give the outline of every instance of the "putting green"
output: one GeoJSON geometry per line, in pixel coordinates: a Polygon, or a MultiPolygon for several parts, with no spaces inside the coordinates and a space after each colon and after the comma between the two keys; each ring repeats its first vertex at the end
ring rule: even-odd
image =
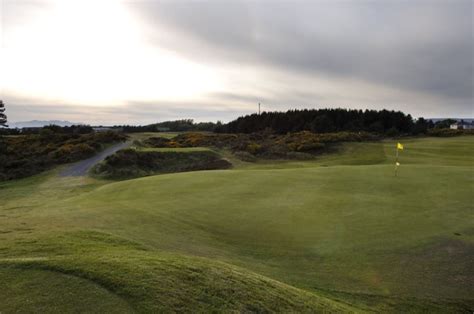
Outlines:
{"type": "Polygon", "coordinates": [[[474,137],[447,138],[427,138],[404,140],[405,150],[401,152],[398,177],[394,176],[395,141],[344,144],[340,151],[311,161],[240,163],[234,170],[204,171],[162,175],[118,182],[105,182],[86,178],[66,179],[47,174],[0,185],[0,195],[5,202],[0,206],[0,256],[8,267],[25,265],[14,260],[19,257],[55,257],[27,264],[36,269],[53,268],[103,282],[107,288],[138,309],[148,310],[174,307],[183,297],[196,299],[193,307],[202,309],[277,310],[270,304],[278,304],[280,309],[345,311],[356,310],[403,311],[407,310],[452,311],[467,310],[473,307],[474,214],[472,206],[474,137]],[[196,290],[186,290],[182,284],[171,285],[176,303],[167,303],[155,294],[150,298],[138,292],[151,284],[135,273],[131,265],[152,272],[158,277],[165,273],[167,279],[180,284],[190,268],[196,267],[211,275],[196,281],[196,290]],[[224,281],[221,274],[234,267],[237,274],[235,292],[228,292],[219,299],[211,298],[213,282],[224,281]],[[268,284],[275,281],[275,286],[249,303],[244,303],[245,291],[258,291],[259,282],[248,278],[259,278],[268,284]],[[123,275],[108,269],[128,264],[123,275]],[[97,231],[101,235],[98,239],[78,235],[97,231]],[[278,303],[271,296],[276,294],[290,303],[278,303]],[[110,235],[131,244],[106,240],[110,235]],[[172,272],[174,265],[181,271],[172,272]]]}

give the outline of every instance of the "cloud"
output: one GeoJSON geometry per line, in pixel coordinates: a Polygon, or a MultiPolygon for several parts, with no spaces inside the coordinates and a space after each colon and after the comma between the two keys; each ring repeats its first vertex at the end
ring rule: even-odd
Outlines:
{"type": "Polygon", "coordinates": [[[221,62],[237,65],[242,64],[261,65],[333,78],[351,78],[388,86],[464,100],[472,103],[473,73],[473,1],[391,1],[387,2],[365,1],[307,1],[285,2],[248,1],[202,2],[157,2],[147,1],[129,4],[155,29],[169,28],[173,36],[166,38],[149,33],[150,38],[156,42],[164,42],[168,48],[203,62],[213,62],[217,59],[221,62]]]}
{"type": "Polygon", "coordinates": [[[402,110],[415,116],[436,117],[471,117],[473,113],[473,2],[469,0],[440,1],[303,1],[160,1],[70,0],[20,1],[4,0],[2,56],[1,97],[7,104],[11,121],[34,119],[64,119],[102,124],[125,123],[149,123],[166,119],[190,118],[228,121],[240,115],[255,112],[259,101],[264,110],[336,107],[402,110]]]}
{"type": "Polygon", "coordinates": [[[148,124],[160,121],[183,119],[193,119],[198,122],[207,121],[215,121],[220,120],[229,121],[238,116],[254,112],[253,108],[242,109],[242,106],[228,106],[225,102],[213,101],[195,101],[191,102],[183,101],[152,101],[130,100],[120,105],[104,107],[105,106],[96,106],[64,103],[56,100],[21,97],[17,96],[3,94],[3,98],[6,105],[6,113],[10,122],[15,122],[33,120],[52,120],[50,119],[66,120],[72,122],[82,122],[95,125],[136,124],[148,124]]]}

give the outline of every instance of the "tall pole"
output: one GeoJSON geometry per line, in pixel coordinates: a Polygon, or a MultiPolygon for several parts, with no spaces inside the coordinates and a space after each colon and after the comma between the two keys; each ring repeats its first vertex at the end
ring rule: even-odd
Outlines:
{"type": "Polygon", "coordinates": [[[261,106],[259,102],[258,105],[258,113],[260,116],[261,111],[260,108],[261,106]]]}
{"type": "Polygon", "coordinates": [[[396,155],[395,170],[395,176],[397,176],[398,172],[398,168],[399,162],[398,164],[399,150],[397,145],[396,150],[396,155]]]}

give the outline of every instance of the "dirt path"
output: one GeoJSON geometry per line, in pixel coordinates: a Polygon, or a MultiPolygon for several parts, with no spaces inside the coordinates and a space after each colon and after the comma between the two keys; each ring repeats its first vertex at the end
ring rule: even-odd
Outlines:
{"type": "Polygon", "coordinates": [[[130,146],[132,142],[128,141],[126,142],[120,143],[112,146],[102,151],[98,154],[88,159],[83,160],[75,163],[66,167],[60,174],[60,176],[85,176],[90,169],[96,164],[103,160],[108,156],[111,155],[117,151],[126,148],[130,146]]]}

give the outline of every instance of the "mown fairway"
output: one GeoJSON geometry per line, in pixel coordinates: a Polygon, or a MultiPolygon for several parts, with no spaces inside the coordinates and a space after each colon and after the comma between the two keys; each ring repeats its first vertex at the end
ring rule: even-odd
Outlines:
{"type": "Polygon", "coordinates": [[[400,155],[401,166],[398,177],[394,177],[395,142],[345,144],[339,152],[322,156],[315,161],[246,163],[238,162],[233,170],[205,171],[162,175],[118,182],[108,182],[85,178],[60,178],[55,171],[27,179],[0,184],[0,312],[27,311],[64,311],[74,306],[79,310],[100,312],[113,306],[116,312],[147,311],[169,309],[206,311],[214,309],[304,311],[319,310],[342,311],[468,311],[474,309],[474,213],[473,209],[474,173],[474,136],[447,139],[431,138],[404,140],[405,149],[400,155]]]}

